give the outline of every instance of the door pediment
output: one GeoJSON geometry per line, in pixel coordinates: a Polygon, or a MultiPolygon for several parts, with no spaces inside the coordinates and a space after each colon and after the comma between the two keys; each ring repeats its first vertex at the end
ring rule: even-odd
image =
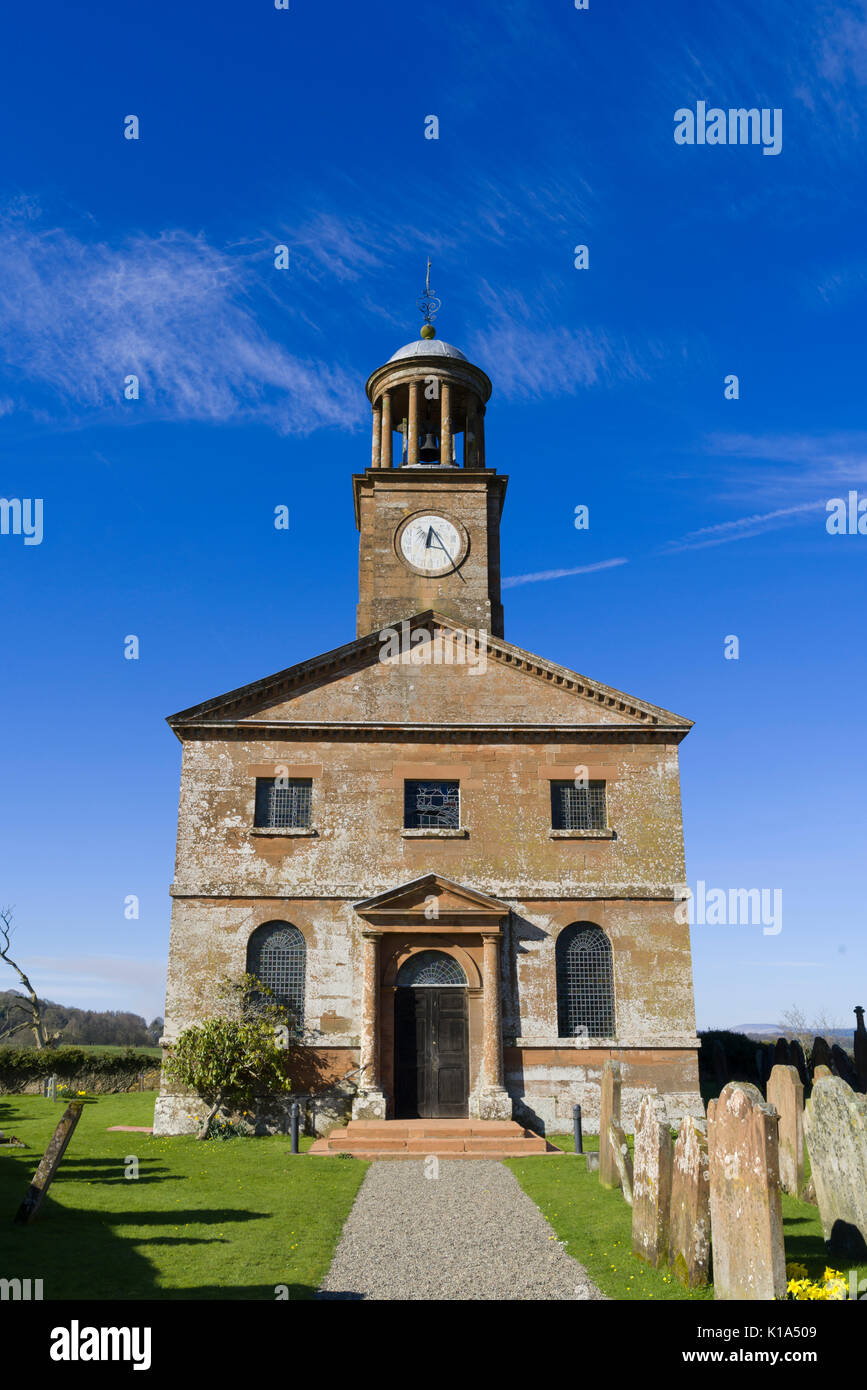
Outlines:
{"type": "Polygon", "coordinates": [[[499,933],[510,909],[507,905],[479,891],[456,883],[438,874],[432,873],[355,904],[355,910],[369,925],[383,930],[416,931],[430,933],[445,928],[470,932],[499,933]]]}

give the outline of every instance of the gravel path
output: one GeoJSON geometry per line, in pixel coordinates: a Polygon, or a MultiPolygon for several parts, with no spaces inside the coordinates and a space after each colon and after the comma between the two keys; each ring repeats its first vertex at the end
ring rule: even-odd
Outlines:
{"type": "Polygon", "coordinates": [[[590,1281],[583,1267],[564,1251],[553,1230],[507,1168],[496,1160],[439,1160],[439,1177],[425,1177],[426,1160],[373,1161],[358,1193],[318,1299],[426,1300],[568,1300],[601,1299],[605,1296],[590,1281]]]}

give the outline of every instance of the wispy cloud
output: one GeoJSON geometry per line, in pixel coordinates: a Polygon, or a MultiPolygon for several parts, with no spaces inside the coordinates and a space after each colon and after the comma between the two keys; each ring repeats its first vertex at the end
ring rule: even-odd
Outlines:
{"type": "Polygon", "coordinates": [[[137,418],[236,423],[258,419],[282,433],[306,433],[322,426],[350,427],[362,419],[362,402],[356,377],[336,365],[291,354],[262,329],[249,302],[249,267],[246,259],[213,246],[203,237],[178,230],[151,237],[139,232],[121,243],[91,242],[45,223],[36,207],[22,203],[0,219],[0,355],[32,412],[77,420],[97,412],[134,410],[137,418]],[[123,402],[123,380],[129,373],[140,377],[141,397],[135,404],[123,402]]]}
{"type": "Polygon", "coordinates": [[[591,573],[623,565],[629,562],[626,557],[618,557],[585,566],[572,568],[565,568],[514,576],[504,577],[502,581],[502,587],[507,588],[530,583],[541,582],[571,576],[591,573]]]}
{"type": "Polygon", "coordinates": [[[704,441],[704,451],[718,457],[726,457],[738,463],[749,461],[748,473],[739,468],[729,479],[725,491],[731,497],[774,500],[800,492],[803,501],[818,489],[842,489],[867,483],[867,432],[849,431],[825,435],[791,434],[748,435],[744,434],[711,434],[704,441]]]}
{"type": "Polygon", "coordinates": [[[507,398],[539,399],[556,395],[571,395],[588,386],[626,379],[646,379],[649,372],[626,341],[612,338],[604,329],[570,328],[554,321],[547,306],[559,300],[552,286],[536,295],[532,303],[522,294],[481,281],[478,294],[488,313],[488,326],[471,334],[467,347],[472,359],[496,364],[497,393],[507,398]]]}
{"type": "Polygon", "coordinates": [[[826,499],[820,499],[762,514],[756,514],[700,528],[666,544],[661,553],[668,554],[683,551],[700,549],[732,542],[748,538],[807,517],[811,513],[825,510],[826,499]]]}

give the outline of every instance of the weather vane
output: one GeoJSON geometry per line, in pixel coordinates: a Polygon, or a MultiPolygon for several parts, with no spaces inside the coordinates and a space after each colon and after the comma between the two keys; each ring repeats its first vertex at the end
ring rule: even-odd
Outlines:
{"type": "Polygon", "coordinates": [[[417,305],[424,315],[423,325],[421,331],[421,337],[427,339],[433,338],[436,331],[432,320],[441,307],[441,300],[431,289],[430,279],[431,261],[428,257],[426,275],[425,292],[417,300],[417,305]]]}

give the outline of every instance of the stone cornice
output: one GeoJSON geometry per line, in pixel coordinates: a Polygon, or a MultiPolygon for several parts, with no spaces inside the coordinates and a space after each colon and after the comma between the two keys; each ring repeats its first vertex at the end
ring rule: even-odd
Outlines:
{"type": "Polygon", "coordinates": [[[352,475],[355,520],[357,530],[361,529],[360,502],[362,488],[390,487],[409,492],[440,486],[453,490],[457,487],[465,489],[483,489],[499,491],[500,515],[503,509],[509,477],[492,469],[470,469],[459,466],[447,467],[427,467],[402,465],[397,467],[368,468],[364,473],[352,475]]]}

